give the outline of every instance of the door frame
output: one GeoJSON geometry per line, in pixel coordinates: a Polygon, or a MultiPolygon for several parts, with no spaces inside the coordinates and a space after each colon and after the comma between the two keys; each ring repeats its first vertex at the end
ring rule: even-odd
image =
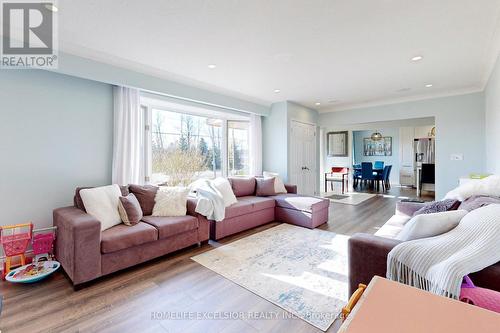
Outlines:
{"type": "Polygon", "coordinates": [[[319,136],[318,132],[319,128],[318,124],[293,118],[290,118],[289,129],[290,140],[288,140],[287,155],[287,172],[289,176],[289,182],[292,182],[291,177],[292,173],[291,172],[291,150],[292,126],[294,122],[311,126],[314,126],[315,139],[314,142],[314,165],[313,174],[315,175],[314,180],[314,195],[319,195],[319,172],[318,168],[319,164],[318,158],[319,136]]]}

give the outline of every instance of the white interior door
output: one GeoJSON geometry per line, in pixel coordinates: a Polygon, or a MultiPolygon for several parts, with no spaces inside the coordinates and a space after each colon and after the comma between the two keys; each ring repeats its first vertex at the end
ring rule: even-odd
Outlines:
{"type": "Polygon", "coordinates": [[[317,168],[316,163],[316,125],[304,123],[296,121],[291,121],[291,128],[290,153],[290,182],[297,185],[299,194],[316,195],[316,189],[317,168]]]}

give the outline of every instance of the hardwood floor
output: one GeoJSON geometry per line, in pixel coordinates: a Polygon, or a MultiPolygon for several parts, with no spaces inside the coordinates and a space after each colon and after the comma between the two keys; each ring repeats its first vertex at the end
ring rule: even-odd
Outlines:
{"type": "MultiPolygon", "coordinates": [[[[0,292],[4,298],[3,312],[0,317],[0,332],[236,332],[322,332],[301,319],[287,319],[285,311],[280,308],[191,260],[192,256],[274,226],[279,223],[273,223],[209,244],[184,250],[102,278],[76,293],[65,275],[60,272],[37,284],[27,285],[1,283],[0,292]],[[247,317],[228,320],[206,318],[188,320],[189,316],[222,313],[244,313],[247,317]],[[184,318],[170,319],[162,317],[170,312],[184,316],[184,318]],[[256,315],[274,316],[267,319],[256,319],[256,315]],[[250,313],[255,318],[247,318],[250,313]]],[[[330,221],[319,228],[338,233],[350,235],[357,232],[373,233],[393,215],[396,203],[401,196],[414,197],[414,190],[394,188],[384,196],[376,196],[356,206],[332,203],[330,210],[330,221]]],[[[336,332],[340,324],[338,320],[327,332],[336,332]]]]}

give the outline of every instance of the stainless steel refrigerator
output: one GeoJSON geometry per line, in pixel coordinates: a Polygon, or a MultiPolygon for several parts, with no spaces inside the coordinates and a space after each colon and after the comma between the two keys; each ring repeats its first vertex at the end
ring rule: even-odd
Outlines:
{"type": "Polygon", "coordinates": [[[421,190],[420,185],[422,179],[431,179],[431,181],[427,181],[427,183],[432,184],[434,183],[434,179],[435,153],[435,138],[420,138],[418,139],[414,139],[414,143],[415,179],[417,190],[417,194],[419,195],[421,190]],[[430,170],[432,173],[432,175],[422,175],[422,165],[426,163],[426,170],[430,170]],[[432,170],[429,169],[430,166],[432,170]]]}
{"type": "Polygon", "coordinates": [[[422,163],[431,164],[435,164],[435,139],[431,138],[421,138],[419,139],[414,139],[415,165],[421,165],[422,163]]]}

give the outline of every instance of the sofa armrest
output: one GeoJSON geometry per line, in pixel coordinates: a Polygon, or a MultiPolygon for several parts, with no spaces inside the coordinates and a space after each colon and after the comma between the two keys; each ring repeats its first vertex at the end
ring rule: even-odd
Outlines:
{"type": "Polygon", "coordinates": [[[410,217],[412,217],[414,213],[425,205],[425,203],[413,202],[408,202],[400,201],[396,203],[396,215],[402,215],[410,217]]]}
{"type": "Polygon", "coordinates": [[[74,285],[80,284],[94,279],[101,276],[101,254],[100,250],[101,230],[101,223],[92,216],[75,207],[66,207],[53,210],[53,223],[57,228],[57,233],[55,251],[56,258],[61,264],[72,281],[74,285]]]}
{"type": "Polygon", "coordinates": [[[387,258],[388,254],[400,241],[392,239],[380,237],[369,234],[357,233],[352,236],[348,241],[349,291],[350,296],[357,288],[359,283],[368,284],[375,275],[386,277],[387,258]]]}
{"type": "Polygon", "coordinates": [[[201,242],[207,241],[209,238],[209,222],[206,217],[200,214],[195,211],[197,205],[198,199],[192,197],[188,197],[187,202],[187,214],[196,217],[198,220],[198,241],[201,242]]]}
{"type": "Polygon", "coordinates": [[[297,185],[285,184],[285,187],[287,191],[287,193],[297,194],[297,185]]]}
{"type": "Polygon", "coordinates": [[[187,199],[187,215],[190,215],[196,217],[198,213],[195,212],[195,211],[197,204],[197,198],[189,197],[187,199]]]}

